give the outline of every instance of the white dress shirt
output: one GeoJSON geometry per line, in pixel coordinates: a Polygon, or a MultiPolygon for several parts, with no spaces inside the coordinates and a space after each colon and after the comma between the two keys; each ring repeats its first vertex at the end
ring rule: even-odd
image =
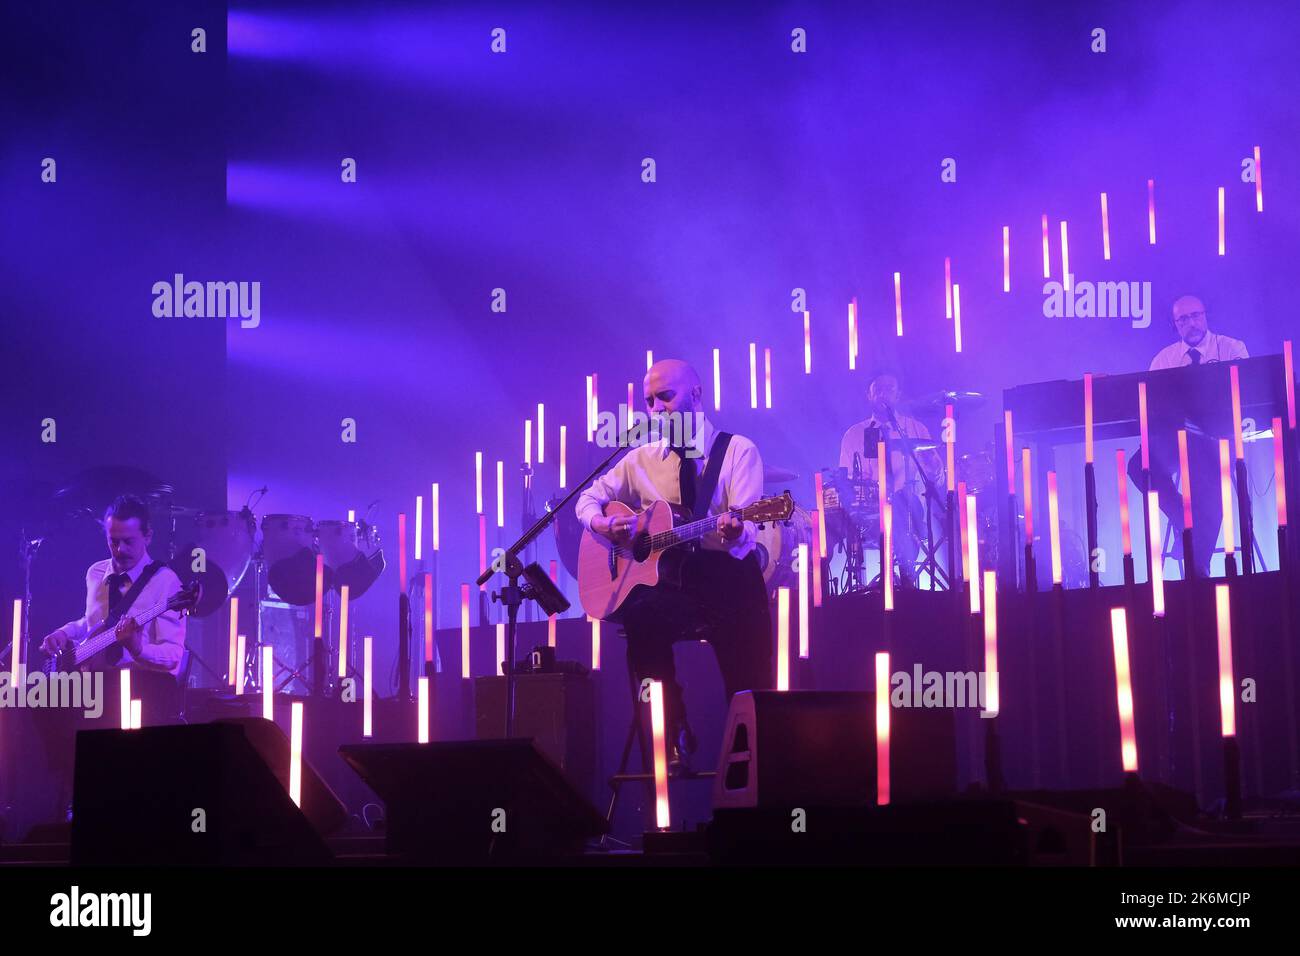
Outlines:
{"type": "Polygon", "coordinates": [[[1249,358],[1245,344],[1241,341],[1227,336],[1219,335],[1207,330],[1206,335],[1198,345],[1190,346],[1181,340],[1161,350],[1152,361],[1149,370],[1159,370],[1185,366],[1193,364],[1190,353],[1193,348],[1201,354],[1201,363],[1223,362],[1249,358]]]}
{"type": "MultiPolygon", "coordinates": [[[[875,414],[865,420],[850,426],[842,438],[839,463],[841,467],[849,469],[851,475],[854,453],[863,456],[865,431],[869,427],[879,427],[883,439],[904,437],[909,438],[931,438],[928,428],[917,419],[903,413],[895,412],[900,428],[895,428],[890,421],[878,421],[875,414]]],[[[918,496],[923,490],[916,467],[910,456],[899,450],[890,450],[890,467],[893,478],[895,492],[909,484],[918,496]]],[[[862,458],[862,476],[870,480],[877,480],[877,449],[872,448],[866,457],[862,458]]],[[[918,456],[923,461],[934,453],[918,452],[918,456]]]]}
{"type": "MultiPolygon", "coordinates": [[[[575,508],[583,527],[590,529],[592,519],[602,514],[606,503],[617,500],[640,512],[657,499],[681,505],[679,457],[670,447],[665,437],[634,448],[579,496],[575,508]]],[[[747,507],[763,496],[763,467],[758,449],[752,441],[740,435],[733,435],[725,454],[708,514],[719,515],[733,508],[747,507]]],[[[742,535],[728,546],[715,530],[704,536],[702,546],[711,550],[727,550],[736,558],[744,558],[755,546],[756,528],[753,522],[746,521],[742,535]]],[[[689,447],[701,453],[698,457],[687,459],[695,463],[698,477],[707,466],[716,430],[701,413],[701,422],[689,447]]]]}
{"type": "MultiPolygon", "coordinates": [[[[168,611],[155,619],[143,629],[140,657],[134,659],[124,644],[119,667],[135,667],[178,675],[185,644],[185,620],[177,611],[168,611]]],[[[91,565],[86,574],[87,597],[85,615],[65,625],[60,629],[73,641],[79,643],[108,617],[108,577],[114,573],[111,559],[104,559],[91,565]]],[[[123,617],[129,615],[130,610],[142,611],[168,598],[180,590],[181,582],[171,569],[165,566],[152,575],[123,617]]],[[[152,560],[146,553],[135,567],[126,572],[130,582],[119,592],[125,594],[152,560]]]]}

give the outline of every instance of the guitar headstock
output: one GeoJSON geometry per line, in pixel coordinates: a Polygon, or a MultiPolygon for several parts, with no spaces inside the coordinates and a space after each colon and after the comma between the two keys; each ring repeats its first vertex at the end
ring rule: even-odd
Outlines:
{"type": "Polygon", "coordinates": [[[183,614],[192,613],[202,596],[202,587],[200,581],[196,579],[187,583],[177,592],[168,599],[167,606],[169,611],[177,611],[183,614]]]}
{"type": "Polygon", "coordinates": [[[794,503],[791,495],[788,491],[780,495],[762,499],[747,507],[742,510],[742,520],[752,521],[756,523],[765,523],[788,520],[794,512],[794,503]]]}

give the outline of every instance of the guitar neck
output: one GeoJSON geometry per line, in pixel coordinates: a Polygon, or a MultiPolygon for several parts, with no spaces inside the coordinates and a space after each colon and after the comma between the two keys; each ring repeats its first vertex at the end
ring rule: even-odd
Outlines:
{"type": "Polygon", "coordinates": [[[733,508],[718,515],[714,515],[681,525],[652,536],[650,540],[650,549],[656,551],[698,539],[716,529],[718,518],[727,515],[743,519],[743,509],[733,508]]]}
{"type": "MultiPolygon", "coordinates": [[[[75,664],[79,666],[112,645],[116,640],[114,629],[106,623],[96,628],[75,650],[75,664]]],[[[168,599],[164,599],[140,612],[123,614],[121,618],[132,617],[139,627],[145,626],[168,610],[168,599]]]]}

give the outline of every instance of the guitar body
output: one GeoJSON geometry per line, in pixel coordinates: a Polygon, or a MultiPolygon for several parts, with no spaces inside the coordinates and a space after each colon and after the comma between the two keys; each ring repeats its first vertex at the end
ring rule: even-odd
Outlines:
{"type": "Polygon", "coordinates": [[[636,540],[671,530],[676,522],[672,504],[660,499],[639,513],[619,502],[609,502],[604,513],[608,516],[637,516],[637,530],[630,547],[617,547],[604,536],[584,531],[579,545],[578,560],[579,597],[587,616],[603,620],[616,619],[619,609],[638,586],[679,585],[681,549],[667,549],[640,554],[636,540]]]}

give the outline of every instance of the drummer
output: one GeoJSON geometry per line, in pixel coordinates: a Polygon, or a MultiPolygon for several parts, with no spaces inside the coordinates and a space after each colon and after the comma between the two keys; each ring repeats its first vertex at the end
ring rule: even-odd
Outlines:
{"type": "MultiPolygon", "coordinates": [[[[883,371],[871,380],[867,395],[870,414],[866,419],[850,426],[842,438],[839,464],[852,476],[856,471],[866,480],[878,483],[876,439],[929,439],[931,434],[922,422],[898,409],[900,390],[897,375],[883,371]],[[864,448],[864,441],[873,441],[872,448],[864,448]],[[868,438],[868,431],[876,432],[878,438],[868,438]]],[[[891,497],[894,513],[893,547],[898,560],[903,585],[912,585],[921,537],[925,535],[924,486],[915,464],[905,448],[895,447],[889,450],[889,468],[892,478],[891,497]]],[[[941,473],[941,460],[935,449],[917,450],[916,456],[933,482],[941,473]]]]}

